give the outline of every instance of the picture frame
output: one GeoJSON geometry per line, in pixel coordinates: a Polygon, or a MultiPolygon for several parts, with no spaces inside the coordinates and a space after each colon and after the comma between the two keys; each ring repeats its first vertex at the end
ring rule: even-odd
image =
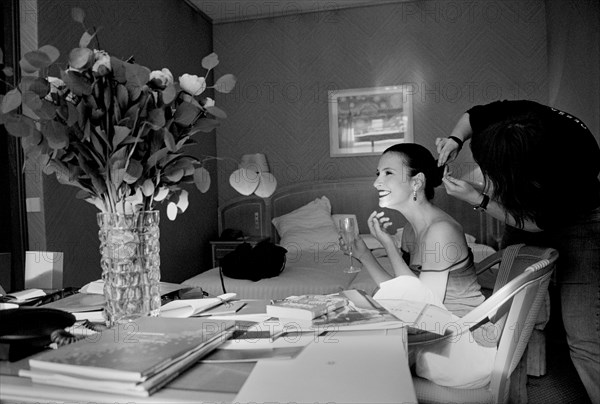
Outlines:
{"type": "Polygon", "coordinates": [[[328,92],[329,117],[330,157],[366,156],[379,155],[390,146],[399,143],[410,143],[414,141],[413,132],[412,95],[409,86],[398,85],[394,86],[355,89],[333,90],[328,92]]]}

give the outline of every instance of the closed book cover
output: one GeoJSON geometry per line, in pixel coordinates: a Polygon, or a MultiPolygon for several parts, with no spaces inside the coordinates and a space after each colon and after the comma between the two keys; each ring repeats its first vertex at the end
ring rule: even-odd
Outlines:
{"type": "Polygon", "coordinates": [[[311,320],[315,318],[334,311],[347,305],[349,300],[344,297],[337,295],[303,295],[299,296],[291,296],[285,299],[273,301],[266,306],[266,314],[280,318],[285,318],[305,320],[311,320]]]}
{"type": "Polygon", "coordinates": [[[19,375],[23,377],[29,377],[35,383],[94,391],[105,392],[112,392],[127,395],[143,397],[149,396],[163,387],[205,356],[222,344],[221,340],[222,336],[216,335],[204,345],[200,345],[184,357],[176,361],[169,366],[145,380],[141,382],[109,380],[90,378],[75,375],[36,370],[20,370],[19,375]]]}
{"type": "Polygon", "coordinates": [[[94,379],[119,381],[142,382],[152,377],[173,364],[182,360],[208,345],[213,346],[216,338],[219,343],[224,343],[233,331],[235,323],[230,321],[195,318],[188,319],[149,317],[144,317],[134,321],[119,325],[58,349],[44,352],[29,359],[30,370],[60,373],[94,379]]]}

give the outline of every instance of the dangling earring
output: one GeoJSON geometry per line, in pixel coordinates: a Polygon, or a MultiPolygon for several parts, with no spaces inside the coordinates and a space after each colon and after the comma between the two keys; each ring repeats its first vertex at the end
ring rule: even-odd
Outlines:
{"type": "Polygon", "coordinates": [[[413,192],[413,201],[416,201],[417,199],[417,192],[415,189],[413,192]]]}

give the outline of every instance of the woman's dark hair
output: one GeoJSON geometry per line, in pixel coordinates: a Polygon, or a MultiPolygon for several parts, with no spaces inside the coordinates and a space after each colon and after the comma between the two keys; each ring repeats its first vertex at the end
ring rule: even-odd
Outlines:
{"type": "Polygon", "coordinates": [[[517,227],[523,227],[525,220],[530,219],[535,221],[536,216],[543,205],[539,181],[540,175],[540,156],[544,155],[541,142],[543,130],[542,124],[536,116],[530,114],[510,118],[489,126],[479,133],[473,133],[471,141],[471,148],[474,159],[480,167],[484,176],[486,189],[489,181],[493,189],[491,198],[499,202],[508,213],[515,219],[517,227]]]}
{"type": "Polygon", "coordinates": [[[434,188],[441,185],[444,170],[444,166],[438,168],[437,161],[428,149],[421,145],[413,143],[400,143],[392,146],[386,149],[382,154],[391,153],[399,153],[403,159],[404,164],[409,170],[408,175],[412,177],[422,172],[425,177],[425,197],[429,200],[433,199],[434,195],[434,188]]]}

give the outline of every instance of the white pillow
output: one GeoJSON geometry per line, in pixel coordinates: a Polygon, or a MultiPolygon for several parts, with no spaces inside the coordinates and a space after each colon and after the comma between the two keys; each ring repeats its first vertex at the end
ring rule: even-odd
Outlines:
{"type": "Polygon", "coordinates": [[[289,250],[292,249],[323,249],[327,248],[331,249],[332,245],[338,245],[338,232],[330,213],[331,211],[331,205],[329,199],[323,196],[287,214],[272,219],[272,222],[280,236],[280,244],[289,250]]]}

